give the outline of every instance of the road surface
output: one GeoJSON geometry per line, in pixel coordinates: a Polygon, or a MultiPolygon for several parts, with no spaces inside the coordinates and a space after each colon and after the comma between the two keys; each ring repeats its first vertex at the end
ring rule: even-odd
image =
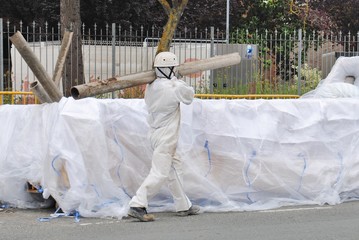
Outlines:
{"type": "Polygon", "coordinates": [[[49,217],[53,210],[9,210],[0,212],[0,240],[7,240],[62,240],[66,239],[87,240],[97,239],[102,240],[117,239],[136,240],[140,239],[151,240],[184,240],[188,239],[219,240],[233,239],[254,240],[315,240],[359,240],[359,201],[355,201],[333,206],[302,206],[288,207],[266,211],[214,213],[203,213],[196,216],[178,217],[173,213],[159,213],[155,214],[157,218],[155,222],[144,223],[131,219],[121,219],[80,218],[80,222],[76,222],[74,217],[55,218],[44,222],[38,220],[43,217],[49,217]]]}

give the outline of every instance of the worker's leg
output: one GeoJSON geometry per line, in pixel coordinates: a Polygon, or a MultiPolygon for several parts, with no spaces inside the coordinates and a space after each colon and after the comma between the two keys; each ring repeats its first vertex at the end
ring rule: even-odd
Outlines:
{"type": "Polygon", "coordinates": [[[189,209],[192,205],[190,201],[186,195],[182,184],[183,182],[182,162],[181,161],[178,157],[176,154],[174,158],[173,157],[172,165],[168,179],[168,186],[170,191],[171,191],[175,205],[176,212],[180,211],[184,211],[189,209]]]}
{"type": "Polygon", "coordinates": [[[141,207],[148,208],[148,200],[152,198],[156,194],[157,194],[161,187],[163,183],[167,180],[171,167],[172,162],[172,158],[170,154],[165,152],[162,152],[157,149],[153,152],[152,162],[152,166],[149,174],[144,181],[130,202],[130,207],[141,207]]]}

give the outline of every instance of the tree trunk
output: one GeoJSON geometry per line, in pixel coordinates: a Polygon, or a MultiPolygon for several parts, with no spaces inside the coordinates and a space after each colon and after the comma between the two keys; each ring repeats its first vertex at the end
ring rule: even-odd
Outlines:
{"type": "Polygon", "coordinates": [[[82,52],[81,22],[80,13],[80,0],[60,0],[60,9],[61,27],[62,25],[61,34],[63,38],[66,29],[73,32],[73,36],[70,47],[69,52],[66,58],[65,67],[64,73],[62,78],[63,90],[65,96],[71,96],[71,87],[75,85],[83,84],[85,83],[84,74],[84,70],[82,52]]]}
{"type": "Polygon", "coordinates": [[[169,4],[167,0],[158,0],[159,2],[163,7],[168,17],[168,20],[166,24],[157,49],[157,54],[164,51],[169,51],[171,42],[172,42],[174,35],[176,29],[185,8],[187,6],[188,0],[181,0],[179,4],[178,1],[172,1],[172,8],[169,4]]]}

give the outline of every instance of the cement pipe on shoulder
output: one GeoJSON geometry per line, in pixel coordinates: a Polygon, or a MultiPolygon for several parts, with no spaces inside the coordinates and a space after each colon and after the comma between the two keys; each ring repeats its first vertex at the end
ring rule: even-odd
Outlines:
{"type": "MultiPolygon", "coordinates": [[[[89,83],[75,86],[71,88],[71,94],[74,99],[78,99],[115,91],[140,85],[149,83],[155,80],[156,76],[154,70],[144,72],[127,75],[120,77],[115,77],[108,79],[89,83]]],[[[182,76],[208,70],[216,69],[230,66],[235,65],[240,63],[241,59],[239,53],[234,53],[230,54],[222,55],[206,59],[181,64],[178,68],[178,72],[182,76]]]]}

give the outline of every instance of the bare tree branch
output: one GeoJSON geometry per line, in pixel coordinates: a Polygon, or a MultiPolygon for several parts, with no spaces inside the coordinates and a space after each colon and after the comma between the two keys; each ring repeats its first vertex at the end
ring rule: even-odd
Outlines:
{"type": "Polygon", "coordinates": [[[171,11],[171,7],[167,0],[158,0],[158,1],[163,7],[167,15],[169,16],[171,11]]]}
{"type": "Polygon", "coordinates": [[[172,8],[177,8],[179,4],[178,0],[172,0],[172,8]]]}
{"type": "Polygon", "coordinates": [[[188,0],[181,0],[180,5],[178,1],[179,0],[173,0],[172,2],[174,6],[171,8],[166,0],[158,0],[166,10],[167,7],[169,13],[168,18],[168,20],[165,26],[164,25],[164,30],[159,44],[157,50],[157,54],[164,51],[169,51],[170,47],[170,45],[174,36],[175,31],[182,15],[184,10],[188,3],[188,0]]]}

